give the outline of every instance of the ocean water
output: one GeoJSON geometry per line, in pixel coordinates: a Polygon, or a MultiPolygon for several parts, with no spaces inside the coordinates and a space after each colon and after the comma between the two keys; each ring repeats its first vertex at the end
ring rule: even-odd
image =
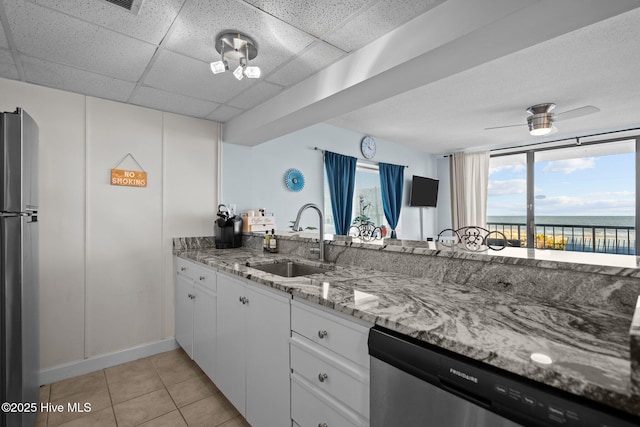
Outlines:
{"type": "MultiPolygon", "coordinates": [[[[615,227],[635,227],[635,216],[535,216],[536,225],[561,225],[615,227]]],[[[486,220],[490,223],[509,224],[526,224],[526,216],[488,216],[486,220]]]]}

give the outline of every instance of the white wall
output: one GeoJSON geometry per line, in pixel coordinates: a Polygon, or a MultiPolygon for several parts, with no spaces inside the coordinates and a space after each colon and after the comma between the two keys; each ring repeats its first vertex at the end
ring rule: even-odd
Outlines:
{"type": "MultiPolygon", "coordinates": [[[[324,166],[322,153],[313,149],[317,147],[361,159],[360,144],[363,134],[326,124],[318,124],[251,148],[223,143],[222,187],[222,202],[235,203],[240,213],[249,209],[256,210],[262,207],[275,213],[278,229],[288,229],[290,221],[295,219],[298,209],[304,204],[310,202],[323,206],[324,200],[324,166]],[[284,186],[284,172],[290,168],[297,168],[305,175],[305,188],[299,192],[291,192],[284,186]]],[[[409,206],[410,187],[412,175],[436,178],[437,171],[435,157],[424,152],[408,148],[392,142],[376,138],[377,154],[373,160],[410,166],[405,171],[404,201],[397,231],[400,239],[420,239],[419,208],[409,206]]],[[[436,235],[436,208],[424,208],[424,238],[436,235]]],[[[317,226],[317,219],[314,213],[304,213],[304,225],[317,226]]]]}
{"type": "MultiPolygon", "coordinates": [[[[34,118],[40,129],[40,229],[41,369],[68,364],[172,337],[174,314],[173,309],[174,291],[171,240],[174,236],[211,235],[216,204],[218,124],[4,79],[0,79],[0,111],[11,111],[20,106],[34,118]],[[110,186],[110,171],[127,153],[131,153],[149,175],[147,188],[110,186]]],[[[121,167],[139,169],[130,159],[121,167]]]]}

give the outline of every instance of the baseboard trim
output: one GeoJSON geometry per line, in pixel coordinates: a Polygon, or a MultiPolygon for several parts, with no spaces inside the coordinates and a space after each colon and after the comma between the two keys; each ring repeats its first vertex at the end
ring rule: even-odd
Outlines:
{"type": "Polygon", "coordinates": [[[40,371],[40,384],[49,384],[63,380],[103,369],[136,360],[141,358],[176,349],[179,345],[174,338],[164,340],[145,344],[116,352],[98,356],[92,358],[60,365],[40,371]]]}

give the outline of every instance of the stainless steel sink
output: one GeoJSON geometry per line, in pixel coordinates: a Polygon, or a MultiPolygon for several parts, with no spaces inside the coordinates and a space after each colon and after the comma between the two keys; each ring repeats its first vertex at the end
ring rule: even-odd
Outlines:
{"type": "Polygon", "coordinates": [[[259,265],[251,265],[249,267],[272,274],[284,277],[294,277],[311,275],[320,273],[324,273],[330,270],[330,268],[326,268],[290,261],[282,262],[259,265]]]}

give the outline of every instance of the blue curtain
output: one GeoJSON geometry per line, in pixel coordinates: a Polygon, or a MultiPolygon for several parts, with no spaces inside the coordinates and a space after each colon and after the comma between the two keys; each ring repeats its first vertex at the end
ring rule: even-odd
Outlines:
{"type": "Polygon", "coordinates": [[[327,151],[326,150],[324,158],[331,199],[331,204],[336,234],[341,235],[346,235],[351,224],[353,197],[355,184],[356,158],[342,155],[327,151]]]}
{"type": "Polygon", "coordinates": [[[379,163],[379,170],[383,208],[385,216],[392,230],[391,234],[391,238],[397,238],[395,229],[397,225],[400,214],[402,202],[404,181],[404,166],[384,163],[379,163]]]}

